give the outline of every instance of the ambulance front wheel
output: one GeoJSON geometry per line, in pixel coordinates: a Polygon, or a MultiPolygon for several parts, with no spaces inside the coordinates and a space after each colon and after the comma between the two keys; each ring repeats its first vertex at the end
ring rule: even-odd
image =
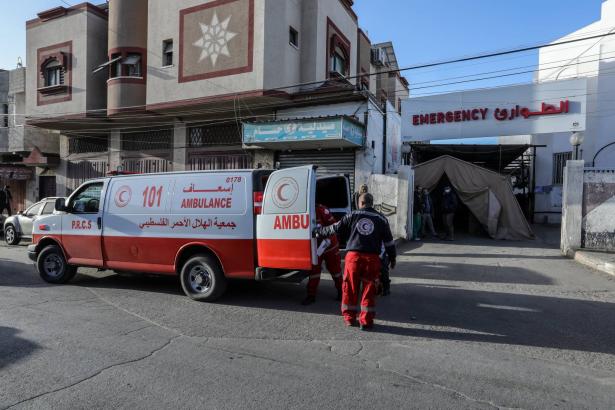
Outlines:
{"type": "Polygon", "coordinates": [[[77,268],[68,264],[61,249],[55,245],[51,245],[44,248],[39,254],[37,260],[37,269],[42,279],[48,283],[59,284],[64,284],[71,280],[75,275],[77,271],[77,268]]]}
{"type": "Polygon", "coordinates": [[[180,278],[181,284],[184,291],[189,297],[195,300],[209,302],[215,301],[225,292],[227,284],[224,274],[217,260],[213,257],[209,255],[197,255],[188,260],[181,269],[180,278]]]}

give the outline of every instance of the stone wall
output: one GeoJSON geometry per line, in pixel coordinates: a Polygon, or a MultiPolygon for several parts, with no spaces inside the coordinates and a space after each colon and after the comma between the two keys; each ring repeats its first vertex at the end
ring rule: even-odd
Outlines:
{"type": "Polygon", "coordinates": [[[389,222],[393,235],[395,239],[408,239],[411,231],[411,202],[412,198],[409,197],[409,192],[412,192],[411,169],[409,174],[402,172],[398,175],[371,175],[369,179],[369,191],[374,197],[374,208],[386,216],[389,222]]]}
{"type": "Polygon", "coordinates": [[[599,169],[589,168],[584,170],[583,187],[582,222],[582,248],[615,251],[615,169],[599,169]]]}
{"type": "Polygon", "coordinates": [[[582,248],[596,250],[615,251],[615,169],[586,168],[583,161],[568,161],[564,173],[561,242],[561,250],[564,255],[572,255],[576,251],[582,248]]]}

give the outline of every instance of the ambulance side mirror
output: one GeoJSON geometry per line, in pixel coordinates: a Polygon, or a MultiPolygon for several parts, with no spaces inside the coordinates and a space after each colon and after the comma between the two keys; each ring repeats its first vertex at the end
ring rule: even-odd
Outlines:
{"type": "Polygon", "coordinates": [[[61,212],[66,212],[67,210],[66,203],[64,198],[59,198],[55,200],[55,210],[61,212]]]}

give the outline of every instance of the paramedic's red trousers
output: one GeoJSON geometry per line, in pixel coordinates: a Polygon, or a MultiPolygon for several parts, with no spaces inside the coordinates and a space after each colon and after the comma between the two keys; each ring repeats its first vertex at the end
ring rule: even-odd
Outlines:
{"type": "Polygon", "coordinates": [[[375,302],[377,291],[377,286],[376,281],[379,279],[381,263],[379,256],[375,254],[368,254],[356,252],[348,252],[345,259],[345,268],[343,280],[342,314],[346,322],[355,321],[359,308],[360,310],[360,316],[359,320],[361,325],[368,326],[373,325],[375,314],[375,302]],[[359,307],[359,295],[361,297],[359,307]]]}
{"type": "Polygon", "coordinates": [[[323,260],[328,271],[331,275],[334,281],[336,289],[341,290],[342,283],[341,264],[341,258],[337,247],[325,253],[319,258],[319,262],[318,266],[314,266],[310,275],[307,287],[307,292],[308,296],[316,296],[321,276],[323,260]]]}

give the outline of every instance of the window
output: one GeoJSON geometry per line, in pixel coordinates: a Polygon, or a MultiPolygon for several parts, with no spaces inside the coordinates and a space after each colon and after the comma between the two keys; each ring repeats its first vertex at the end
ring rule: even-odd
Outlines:
{"type": "Polygon", "coordinates": [[[142,77],[141,70],[141,54],[135,53],[128,53],[126,58],[122,60],[122,64],[127,67],[126,75],[129,77],[142,77]]]}
{"type": "Polygon", "coordinates": [[[564,170],[567,161],[572,159],[572,151],[565,152],[557,153],[553,154],[553,182],[552,180],[553,185],[559,185],[563,184],[563,180],[564,170]]]}
{"type": "Polygon", "coordinates": [[[68,207],[73,213],[98,213],[101,194],[103,183],[99,182],[100,183],[94,183],[84,186],[76,195],[72,197],[68,207]]]}
{"type": "Polygon", "coordinates": [[[4,128],[8,128],[9,124],[9,108],[8,104],[3,104],[3,108],[2,113],[3,117],[2,122],[4,128]]]}
{"type": "Polygon", "coordinates": [[[47,215],[52,214],[55,209],[55,201],[47,201],[44,206],[42,213],[42,215],[47,215]]]}
{"type": "Polygon", "coordinates": [[[347,66],[348,68],[347,59],[345,53],[339,46],[336,46],[334,50],[333,54],[331,58],[331,71],[339,74],[343,76],[347,76],[347,66]]]}
{"type": "Polygon", "coordinates": [[[170,66],[174,65],[173,64],[173,40],[167,40],[163,41],[163,59],[162,63],[163,67],[170,66]]]}
{"type": "Polygon", "coordinates": [[[298,31],[291,26],[289,28],[289,43],[293,46],[297,48],[299,47],[299,35],[298,31]]]}
{"type": "Polygon", "coordinates": [[[25,216],[30,217],[38,215],[43,205],[43,203],[36,203],[26,210],[24,213],[25,216]]]}
{"type": "Polygon", "coordinates": [[[56,86],[64,84],[64,70],[62,66],[58,60],[54,59],[45,64],[43,71],[44,77],[44,86],[47,87],[56,86]]]}
{"type": "Polygon", "coordinates": [[[115,53],[111,55],[111,60],[115,62],[110,64],[110,78],[114,78],[119,77],[122,75],[122,71],[121,54],[119,53],[115,53]]]}

